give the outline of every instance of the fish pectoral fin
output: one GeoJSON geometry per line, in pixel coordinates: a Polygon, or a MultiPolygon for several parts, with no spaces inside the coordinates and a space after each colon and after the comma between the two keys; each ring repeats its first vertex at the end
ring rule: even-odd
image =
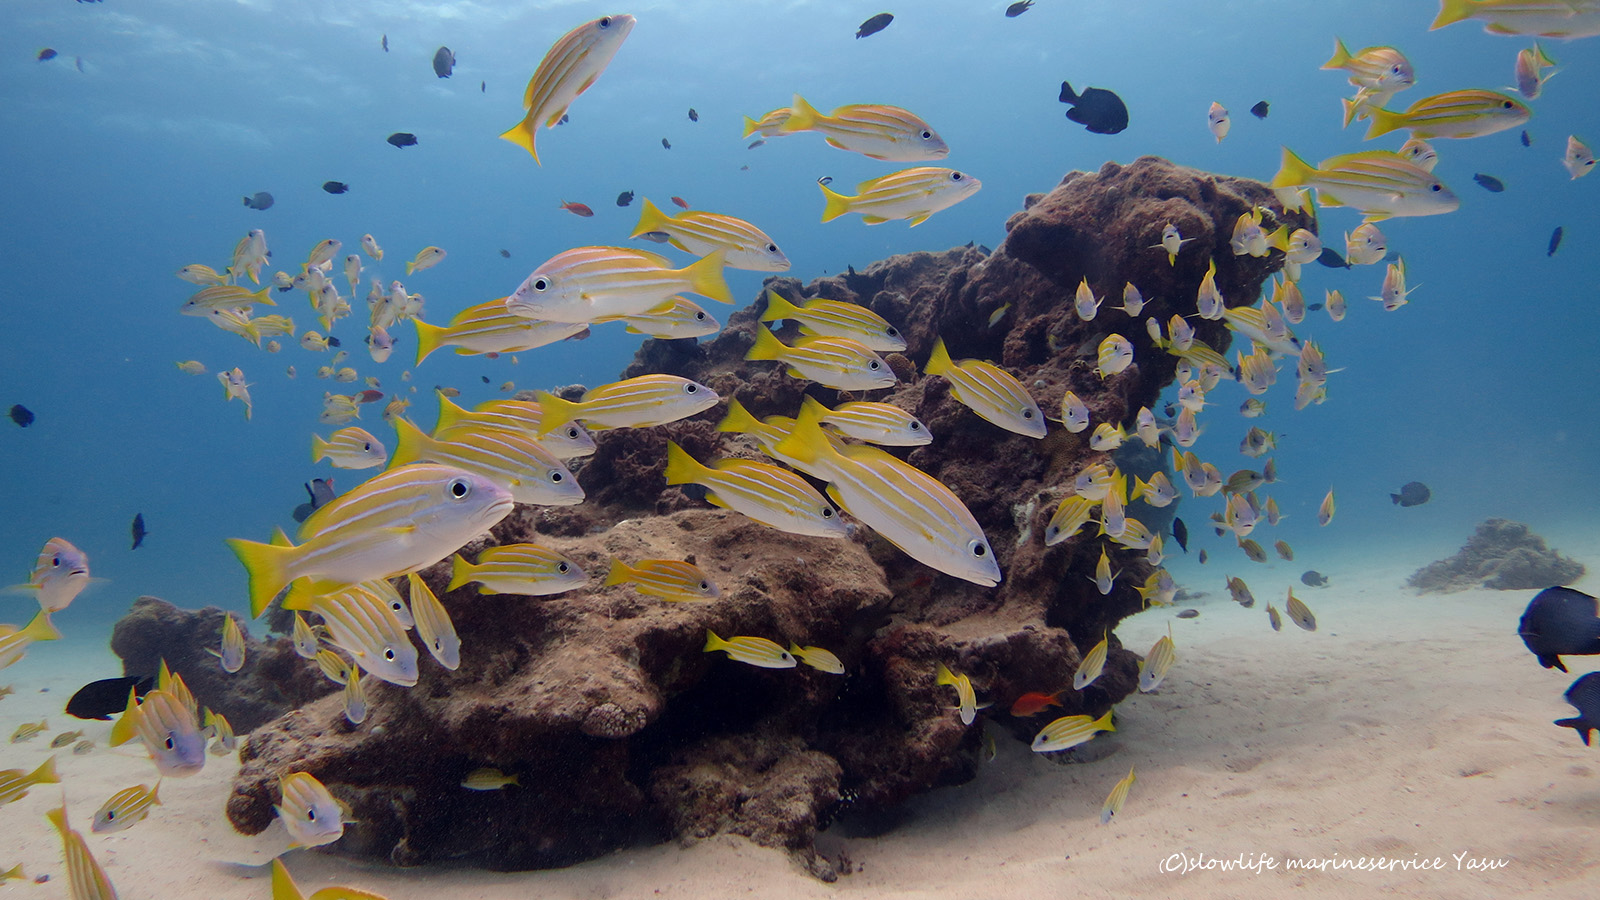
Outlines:
{"type": "Polygon", "coordinates": [[[415,524],[404,524],[377,529],[380,533],[391,534],[409,534],[419,530],[415,524]]]}
{"type": "Polygon", "coordinates": [[[914,227],[926,221],[931,215],[931,213],[925,213],[912,217],[909,221],[909,227],[914,227]]]}
{"type": "Polygon", "coordinates": [[[864,215],[863,220],[865,224],[871,225],[880,224],[889,221],[889,219],[880,216],[870,215],[864,215]]]}

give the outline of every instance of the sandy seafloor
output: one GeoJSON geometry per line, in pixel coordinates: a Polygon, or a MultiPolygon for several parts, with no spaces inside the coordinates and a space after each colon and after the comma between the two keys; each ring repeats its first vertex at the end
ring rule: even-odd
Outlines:
{"type": "MultiPolygon", "coordinates": [[[[390,869],[303,850],[287,858],[304,892],[339,883],[399,898],[719,898],[723,897],[1044,898],[1114,895],[1204,898],[1401,896],[1435,898],[1592,897],[1600,887],[1600,751],[1550,723],[1574,712],[1560,697],[1574,677],[1600,667],[1600,657],[1567,657],[1571,675],[1540,668],[1515,635],[1517,618],[1534,591],[1476,591],[1418,597],[1400,584],[1422,562],[1409,547],[1319,564],[1334,582],[1321,590],[1297,585],[1304,563],[1176,562],[1173,570],[1187,587],[1208,591],[1191,621],[1161,609],[1123,623],[1118,632],[1129,647],[1143,650],[1172,625],[1180,658],[1160,690],[1119,704],[1117,733],[1096,739],[1106,757],[1093,763],[1061,766],[1004,737],[973,782],[914,800],[899,828],[873,838],[836,827],[818,840],[830,858],[845,853],[856,870],[830,886],[805,875],[786,855],[735,838],[637,847],[564,870],[505,874],[458,868],[390,869]],[[1270,631],[1263,607],[1292,583],[1320,620],[1318,632],[1270,631]],[[1287,871],[1288,860],[1336,860],[1363,856],[1443,862],[1425,871],[1287,871]],[[1133,763],[1139,777],[1123,813],[1107,826],[1097,823],[1102,800],[1133,763]],[[1247,578],[1258,600],[1250,611],[1230,603],[1221,582],[1229,573],[1247,578]],[[1183,860],[1241,860],[1255,868],[1181,872],[1183,860]],[[1467,860],[1504,861],[1491,870],[1466,868],[1467,860]]],[[[165,780],[154,816],[126,832],[88,839],[125,900],[268,898],[267,881],[245,878],[217,861],[263,864],[288,843],[280,824],[250,839],[234,833],[221,813],[235,763],[212,758],[200,776],[165,780]]],[[[18,691],[0,702],[0,735],[48,714],[52,729],[85,727],[100,746],[86,757],[58,750],[73,821],[85,833],[95,809],[117,789],[155,778],[142,750],[105,748],[109,723],[78,724],[59,712],[73,688],[118,669],[100,646],[84,640],[41,645],[0,677],[18,691]]],[[[48,884],[8,882],[0,897],[67,897],[60,843],[43,816],[62,796],[50,785],[0,810],[0,869],[22,861],[29,876],[50,874],[48,884]]],[[[1586,563],[1591,574],[1574,586],[1594,592],[1600,566],[1600,533],[1546,533],[1553,547],[1586,563]]],[[[21,745],[0,744],[0,768],[37,766],[49,754],[46,737],[21,745]]]]}

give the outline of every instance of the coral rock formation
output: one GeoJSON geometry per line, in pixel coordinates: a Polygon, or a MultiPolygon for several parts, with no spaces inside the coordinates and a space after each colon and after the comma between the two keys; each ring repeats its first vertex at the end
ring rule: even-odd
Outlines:
{"type": "Polygon", "coordinates": [[[1483,587],[1498,590],[1522,590],[1569,584],[1579,579],[1585,572],[1584,565],[1547,547],[1545,541],[1524,524],[1500,518],[1491,518],[1480,524],[1464,546],[1454,556],[1428,564],[1411,575],[1405,584],[1423,593],[1444,593],[1483,587]]]}
{"type": "MultiPolygon", "coordinates": [[[[1266,226],[1315,227],[1304,214],[1285,212],[1265,184],[1194,171],[1149,158],[1068,176],[1049,194],[1030,196],[993,254],[974,247],[898,256],[804,285],[786,277],[768,283],[796,301],[820,296],[864,304],[899,326],[910,348],[887,359],[903,383],[871,398],[900,404],[927,423],[936,441],[903,455],[960,495],[984,529],[1006,576],[998,588],[984,588],[931,571],[863,528],[851,542],[790,536],[702,505],[697,488],[664,487],[665,441],[671,437],[700,459],[758,455],[753,442],[711,428],[725,408],[661,428],[600,432],[597,453],[577,473],[590,499],[575,508],[521,508],[493,530],[492,543],[536,541],[568,553],[598,580],[609,556],[693,559],[722,586],[720,600],[665,604],[620,587],[594,587],[548,598],[477,595],[471,586],[446,594],[444,564],[423,573],[452,614],[463,640],[462,667],[450,673],[424,660],[422,681],[410,691],[379,684],[367,723],[351,728],[331,696],[304,707],[250,735],[227,814],[238,829],[255,834],[269,824],[280,773],[309,770],[354,807],[356,823],[338,848],[407,863],[450,857],[498,868],[558,865],[592,857],[631,840],[640,821],[686,841],[728,831],[795,852],[823,879],[834,871],[810,849],[813,834],[835,815],[888,810],[912,795],[972,777],[982,729],[960,723],[952,690],[933,681],[938,662],[971,677],[992,718],[1026,741],[1050,718],[1015,719],[1005,714],[1019,694],[1067,688],[1083,652],[1143,604],[1134,588],[1152,571],[1142,552],[1110,548],[1121,577],[1104,597],[1089,583],[1102,543],[1088,533],[1046,548],[1043,529],[1077,471],[1108,456],[1060,428],[1038,442],[998,429],[955,401],[944,379],[916,374],[941,335],[955,358],[984,358],[1007,367],[1051,411],[1069,387],[1088,403],[1095,421],[1130,422],[1173,378],[1177,359],[1152,346],[1142,318],[1189,314],[1208,262],[1229,304],[1251,304],[1283,258],[1234,256],[1227,244],[1235,219],[1257,206],[1267,210],[1266,226]],[[824,646],[842,658],[848,674],[754,668],[702,650],[707,630],[824,646]],[[1084,277],[1098,295],[1117,298],[1128,281],[1152,299],[1139,319],[1107,305],[1088,323],[1077,318],[1070,299],[1084,277]],[[1105,380],[1094,373],[1096,345],[1113,331],[1133,342],[1135,365],[1105,380]],[[522,775],[522,786],[482,794],[461,789],[462,776],[485,764],[522,775]],[[1169,221],[1191,239],[1173,267],[1156,244],[1169,221]]],[[[845,395],[787,376],[777,364],[745,361],[765,300],[733,314],[725,331],[710,342],[648,341],[623,377],[661,371],[693,377],[759,415],[794,415],[807,393],[832,406],[845,395]]],[[[1105,673],[1085,692],[1065,691],[1058,715],[1102,713],[1135,689],[1138,658],[1112,635],[1105,673]]],[[[1200,338],[1222,352],[1230,339],[1220,322],[1192,319],[1200,338]]]]}

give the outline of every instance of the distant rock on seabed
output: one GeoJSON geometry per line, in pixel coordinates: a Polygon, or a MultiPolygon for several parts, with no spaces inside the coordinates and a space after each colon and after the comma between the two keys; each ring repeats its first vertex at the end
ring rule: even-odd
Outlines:
{"type": "MultiPolygon", "coordinates": [[[[982,727],[961,725],[952,689],[933,683],[938,662],[970,676],[989,717],[1027,741],[1049,717],[1017,721],[1004,712],[1021,693],[1068,688],[1081,653],[1143,604],[1134,589],[1152,571],[1143,553],[1111,547],[1112,567],[1124,572],[1106,597],[1089,583],[1103,542],[1084,534],[1046,549],[1043,531],[1073,474],[1104,455],[1059,427],[1037,442],[990,425],[954,400],[945,381],[918,374],[939,335],[956,359],[978,357],[1004,365],[1051,415],[1068,388],[1085,400],[1095,421],[1130,422],[1174,377],[1176,358],[1152,347],[1143,318],[1194,313],[1196,291],[1210,261],[1229,304],[1252,304],[1283,256],[1234,256],[1228,242],[1236,219],[1257,205],[1267,210],[1265,226],[1316,227],[1303,213],[1285,214],[1268,186],[1146,159],[1070,174],[1049,194],[1029,195],[992,255],[974,247],[901,255],[803,285],[790,277],[767,282],[794,300],[822,297],[863,303],[902,329],[910,348],[887,359],[903,382],[883,398],[917,414],[935,436],[934,444],[896,453],[953,488],[982,524],[1005,575],[1000,587],[984,588],[939,574],[863,529],[849,542],[788,535],[703,504],[696,488],[665,487],[666,442],[670,437],[699,459],[759,455],[750,440],[714,431],[726,403],[692,420],[655,428],[597,432],[598,451],[577,473],[590,499],[575,508],[522,507],[494,529],[491,544],[538,541],[574,557],[598,585],[610,556],[690,558],[718,580],[720,601],[665,604],[617,586],[547,597],[479,596],[474,585],[447,594],[445,563],[422,573],[451,613],[463,641],[461,668],[450,673],[424,657],[420,683],[409,690],[370,680],[371,714],[361,727],[347,725],[337,695],[301,707],[250,734],[227,813],[236,828],[254,834],[268,827],[280,773],[308,770],[352,806],[354,822],[335,849],[408,865],[449,858],[497,869],[561,866],[604,854],[644,835],[690,841],[729,832],[793,851],[820,879],[833,880],[837,870],[812,849],[815,832],[836,817],[889,810],[914,795],[974,777],[982,727]],[[848,675],[754,668],[702,650],[707,630],[826,647],[843,659],[848,675]],[[1094,372],[1097,345],[1115,331],[1135,346],[1135,365],[1103,382],[1094,372]],[[463,790],[461,778],[482,765],[520,775],[521,786],[488,793],[463,790]],[[1073,314],[1072,294],[1082,277],[1108,301],[1091,323],[1073,314]],[[1169,221],[1189,239],[1174,267],[1155,245],[1169,221]],[[1151,300],[1138,319],[1114,309],[1128,280],[1151,300]]],[[[758,415],[795,414],[805,393],[833,406],[845,395],[744,360],[765,303],[761,298],[709,342],[647,340],[624,377],[662,371],[695,378],[758,415]]],[[[1065,691],[1058,715],[1101,714],[1135,689],[1138,656],[1114,641],[1103,675],[1085,692],[1065,691]]],[[[1200,339],[1224,351],[1230,338],[1220,322],[1190,319],[1200,339]]]]}
{"type": "Polygon", "coordinates": [[[1446,593],[1481,587],[1498,590],[1524,590],[1571,584],[1584,575],[1584,565],[1547,547],[1545,541],[1525,524],[1500,518],[1491,518],[1481,523],[1465,545],[1452,557],[1431,563],[1411,575],[1405,584],[1423,593],[1446,593]]]}

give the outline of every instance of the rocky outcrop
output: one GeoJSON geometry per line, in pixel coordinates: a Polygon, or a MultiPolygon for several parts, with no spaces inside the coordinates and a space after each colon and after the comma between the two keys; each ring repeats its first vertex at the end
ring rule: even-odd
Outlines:
{"type": "MultiPolygon", "coordinates": [[[[910,347],[888,359],[902,384],[876,396],[916,413],[937,438],[932,445],[895,452],[955,490],[983,526],[1006,578],[996,589],[937,574],[862,528],[849,542],[790,536],[704,506],[696,488],[665,487],[663,473],[668,437],[701,458],[759,455],[752,443],[712,428],[726,407],[661,428],[600,432],[598,452],[577,471],[590,499],[569,509],[521,508],[493,530],[492,543],[535,541],[562,550],[590,570],[590,588],[546,599],[446,591],[444,564],[423,573],[453,616],[463,641],[461,669],[450,673],[424,660],[422,681],[410,690],[375,684],[368,721],[350,727],[333,696],[302,707],[250,735],[227,814],[247,834],[268,826],[280,773],[309,770],[352,806],[356,820],[337,848],[409,864],[451,857],[497,868],[559,865],[599,855],[645,832],[691,840],[727,831],[795,851],[822,878],[833,870],[810,850],[813,833],[835,815],[888,810],[915,794],[972,777],[981,730],[959,722],[953,689],[934,683],[938,663],[970,676],[990,717],[1027,741],[1049,717],[1019,720],[1006,712],[1021,693],[1066,688],[1084,650],[1112,632],[1105,674],[1085,692],[1065,691],[1057,715],[1102,713],[1135,689],[1138,658],[1115,639],[1115,624],[1143,606],[1134,588],[1152,571],[1143,553],[1109,548],[1122,574],[1105,597],[1090,582],[1103,542],[1087,535],[1046,548],[1043,529],[1075,473],[1105,455],[1060,428],[1038,441],[996,428],[955,401],[945,380],[918,374],[940,335],[954,356],[989,359],[1011,370],[1049,413],[1069,388],[1086,401],[1095,420],[1127,423],[1173,379],[1176,359],[1153,346],[1143,319],[1193,313],[1195,293],[1209,262],[1230,305],[1251,304],[1283,256],[1235,257],[1227,245],[1234,221],[1253,207],[1266,209],[1266,226],[1315,227],[1302,214],[1285,215],[1267,186],[1145,159],[1067,176],[1048,194],[1030,196],[993,254],[974,247],[899,256],[804,284],[786,277],[768,283],[795,301],[821,296],[864,304],[899,326],[910,347]],[[691,558],[722,585],[720,600],[667,604],[599,584],[610,556],[691,558]],[[844,660],[846,675],[754,668],[702,650],[707,630],[827,647],[844,660]],[[1134,344],[1135,365],[1104,380],[1095,373],[1096,347],[1112,331],[1134,344]],[[462,776],[482,765],[520,775],[521,786],[480,794],[460,788],[462,776]],[[1087,323],[1072,311],[1073,292],[1085,277],[1097,295],[1113,298],[1087,323]],[[1191,239],[1173,267],[1156,245],[1167,222],[1191,239]],[[1137,319],[1115,308],[1127,281],[1151,300],[1137,319]]],[[[774,363],[744,361],[766,301],[757,298],[708,343],[647,341],[624,376],[663,371],[693,377],[760,415],[795,413],[807,393],[832,406],[846,395],[789,377],[774,363]]],[[[1230,337],[1219,323],[1190,318],[1202,340],[1223,351],[1230,337]]]]}
{"type": "Polygon", "coordinates": [[[1405,584],[1421,593],[1446,593],[1482,587],[1497,590],[1525,590],[1573,583],[1585,574],[1584,565],[1553,550],[1525,524],[1500,518],[1491,518],[1480,524],[1464,546],[1454,556],[1428,564],[1411,575],[1405,584]]]}

